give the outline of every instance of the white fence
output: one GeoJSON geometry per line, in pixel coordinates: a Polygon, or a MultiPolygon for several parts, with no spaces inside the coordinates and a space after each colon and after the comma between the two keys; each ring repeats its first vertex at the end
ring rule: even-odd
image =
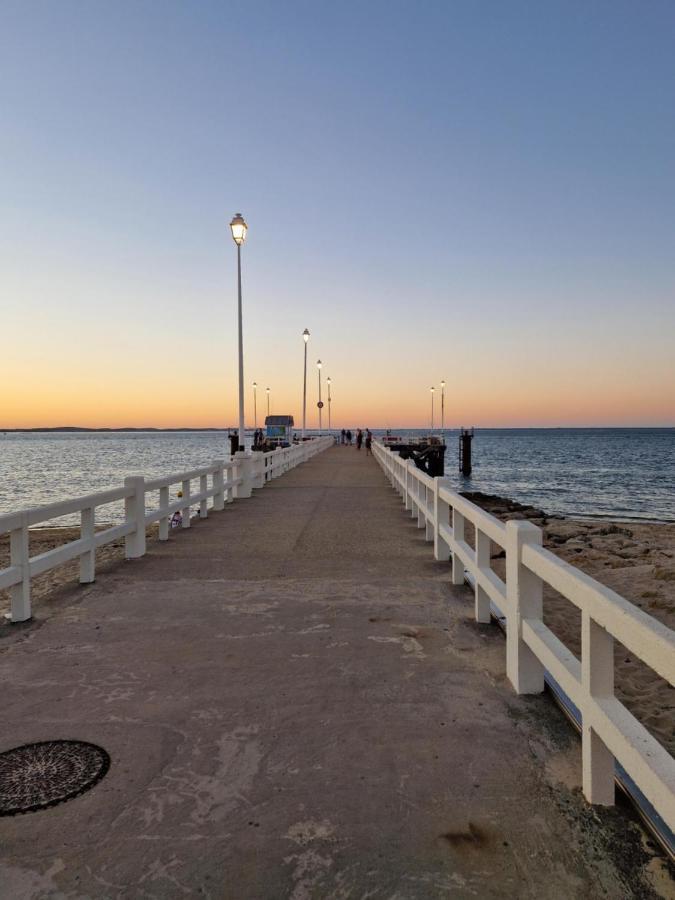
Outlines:
{"type": "Polygon", "coordinates": [[[433,541],[436,560],[452,560],[452,584],[463,585],[467,570],[474,584],[476,621],[490,622],[491,602],[506,618],[506,668],[508,678],[517,693],[538,693],[544,690],[544,671],[548,671],[582,714],[583,791],[589,803],[613,805],[616,759],[671,831],[675,831],[675,761],[614,695],[614,638],[672,685],[675,681],[675,633],[608,588],[568,564],[542,547],[542,530],[526,520],[503,523],[450,489],[448,479],[431,477],[378,442],[372,447],[376,458],[429,542],[433,541]],[[582,648],[580,661],[543,622],[542,587],[545,582],[580,609],[582,618],[582,648]],[[506,583],[490,568],[491,543],[503,549],[506,556],[506,583]],[[465,522],[470,522],[475,528],[475,548],[465,541],[465,522]]]}
{"type": "Polygon", "coordinates": [[[234,499],[250,497],[253,489],[262,488],[266,482],[283,474],[334,443],[333,437],[320,437],[300,444],[266,453],[237,453],[230,461],[216,460],[204,467],[151,480],[138,476],[126,478],[123,487],[0,516],[0,534],[10,533],[10,566],[0,571],[0,590],[9,588],[11,607],[8,617],[13,623],[31,619],[31,579],[76,558],[80,559],[80,583],[89,583],[95,580],[95,555],[98,548],[124,537],[126,558],[138,558],[146,553],[146,526],[159,521],[159,540],[168,540],[171,516],[177,511],[181,512],[181,528],[190,528],[190,507],[198,505],[200,518],[207,518],[209,498],[214,510],[221,510],[234,499]],[[36,556],[30,557],[29,528],[53,519],[80,512],[80,538],[36,556]],[[124,501],[125,517],[124,523],[96,531],[96,508],[119,501],[124,501]],[[147,512],[146,494],[158,492],[159,506],[147,512]],[[179,484],[182,496],[170,502],[170,487],[179,484]]]}

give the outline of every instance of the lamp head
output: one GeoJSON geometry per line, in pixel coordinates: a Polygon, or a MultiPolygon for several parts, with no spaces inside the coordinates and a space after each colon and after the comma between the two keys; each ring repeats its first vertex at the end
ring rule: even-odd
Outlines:
{"type": "Polygon", "coordinates": [[[430,389],[431,393],[433,394],[435,390],[436,389],[432,386],[430,389]]]}
{"type": "Polygon", "coordinates": [[[327,384],[331,385],[331,379],[329,375],[327,378],[327,384]]]}
{"type": "Polygon", "coordinates": [[[445,380],[442,380],[441,383],[441,387],[444,389],[446,385],[446,384],[445,380]]]}
{"type": "Polygon", "coordinates": [[[266,389],[267,394],[271,393],[270,392],[270,388],[268,386],[266,389]]]}
{"type": "Polygon", "coordinates": [[[240,213],[237,213],[232,220],[230,224],[233,239],[239,247],[245,240],[247,231],[247,225],[244,219],[240,213]]]}
{"type": "Polygon", "coordinates": [[[317,367],[320,371],[322,367],[322,363],[320,359],[317,362],[317,367]]]}
{"type": "Polygon", "coordinates": [[[304,342],[307,344],[310,334],[309,329],[305,328],[303,335],[304,342]]]}
{"type": "Polygon", "coordinates": [[[253,388],[255,389],[257,388],[257,384],[254,380],[253,384],[253,388]]]}

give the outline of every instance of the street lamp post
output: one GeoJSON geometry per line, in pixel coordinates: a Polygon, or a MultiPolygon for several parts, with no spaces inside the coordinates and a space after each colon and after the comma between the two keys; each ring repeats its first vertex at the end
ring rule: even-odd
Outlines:
{"type": "Polygon", "coordinates": [[[320,359],[317,361],[318,375],[318,393],[319,399],[317,404],[319,412],[319,431],[321,434],[322,428],[322,413],[323,403],[321,397],[321,375],[322,363],[320,359]]]}
{"type": "Polygon", "coordinates": [[[254,380],[253,385],[254,412],[254,427],[257,432],[257,384],[254,380]]]}
{"type": "Polygon", "coordinates": [[[327,376],[327,388],[328,418],[328,428],[330,434],[331,428],[331,378],[327,376]]]}
{"type": "Polygon", "coordinates": [[[433,386],[430,388],[431,394],[431,427],[432,433],[434,428],[434,392],[435,390],[433,386]]]}
{"type": "Polygon", "coordinates": [[[303,389],[303,413],[302,436],[303,440],[305,438],[306,424],[306,404],[307,382],[307,344],[309,339],[310,333],[306,327],[303,333],[304,345],[304,366],[303,389]]]}
{"type": "Polygon", "coordinates": [[[441,431],[444,435],[444,392],[446,383],[444,379],[441,382],[441,420],[442,418],[441,427],[441,431]]]}
{"type": "Polygon", "coordinates": [[[268,387],[266,388],[267,402],[267,415],[269,418],[270,412],[270,388],[268,387]]]}
{"type": "Polygon", "coordinates": [[[247,225],[241,214],[237,213],[230,223],[232,236],[237,246],[238,284],[238,357],[239,379],[239,419],[238,438],[239,448],[242,452],[245,448],[244,396],[243,340],[242,317],[241,259],[241,246],[245,240],[247,231],[247,225]]]}

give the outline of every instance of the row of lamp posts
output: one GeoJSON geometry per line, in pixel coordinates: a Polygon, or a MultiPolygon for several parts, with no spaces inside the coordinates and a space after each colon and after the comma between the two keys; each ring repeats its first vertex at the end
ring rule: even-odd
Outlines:
{"type": "MultiPolygon", "coordinates": [[[[254,413],[254,426],[257,431],[257,383],[254,381],[252,385],[253,389],[254,413]]],[[[270,396],[271,390],[268,386],[266,389],[267,405],[267,416],[271,415],[270,414],[270,396]]]]}
{"type": "MultiPolygon", "coordinates": [[[[237,248],[238,302],[238,366],[239,382],[238,389],[239,411],[238,439],[239,447],[242,451],[245,446],[244,392],[243,346],[242,303],[241,263],[241,248],[246,238],[247,230],[247,225],[241,213],[237,213],[233,218],[230,224],[232,236],[237,248]]],[[[310,334],[307,328],[303,331],[304,346],[303,414],[302,436],[305,437],[306,426],[307,346],[310,334]]],[[[321,375],[322,363],[319,359],[317,363],[319,384],[319,400],[317,405],[319,412],[319,430],[322,431],[322,410],[324,405],[321,396],[321,375]]],[[[331,380],[329,376],[327,380],[328,396],[328,427],[331,428],[331,380]]],[[[254,409],[254,423],[257,430],[257,383],[253,381],[254,409]]],[[[270,415],[270,388],[266,387],[267,401],[267,415],[270,415]]]]}

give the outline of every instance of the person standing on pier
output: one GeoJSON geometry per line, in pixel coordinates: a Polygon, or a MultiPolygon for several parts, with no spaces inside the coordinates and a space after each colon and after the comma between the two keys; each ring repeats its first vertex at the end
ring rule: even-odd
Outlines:
{"type": "Polygon", "coordinates": [[[341,431],[341,435],[340,442],[342,445],[346,445],[346,430],[343,428],[341,431]]]}
{"type": "Polygon", "coordinates": [[[348,429],[346,433],[347,444],[350,446],[352,445],[352,434],[351,430],[348,429]]]}
{"type": "Polygon", "coordinates": [[[372,455],[371,449],[372,447],[372,434],[369,429],[366,429],[365,448],[366,446],[366,455],[372,455]]]}
{"type": "Polygon", "coordinates": [[[360,450],[362,446],[363,440],[363,433],[361,429],[359,428],[357,432],[356,442],[357,444],[357,450],[361,451],[360,450]]]}

